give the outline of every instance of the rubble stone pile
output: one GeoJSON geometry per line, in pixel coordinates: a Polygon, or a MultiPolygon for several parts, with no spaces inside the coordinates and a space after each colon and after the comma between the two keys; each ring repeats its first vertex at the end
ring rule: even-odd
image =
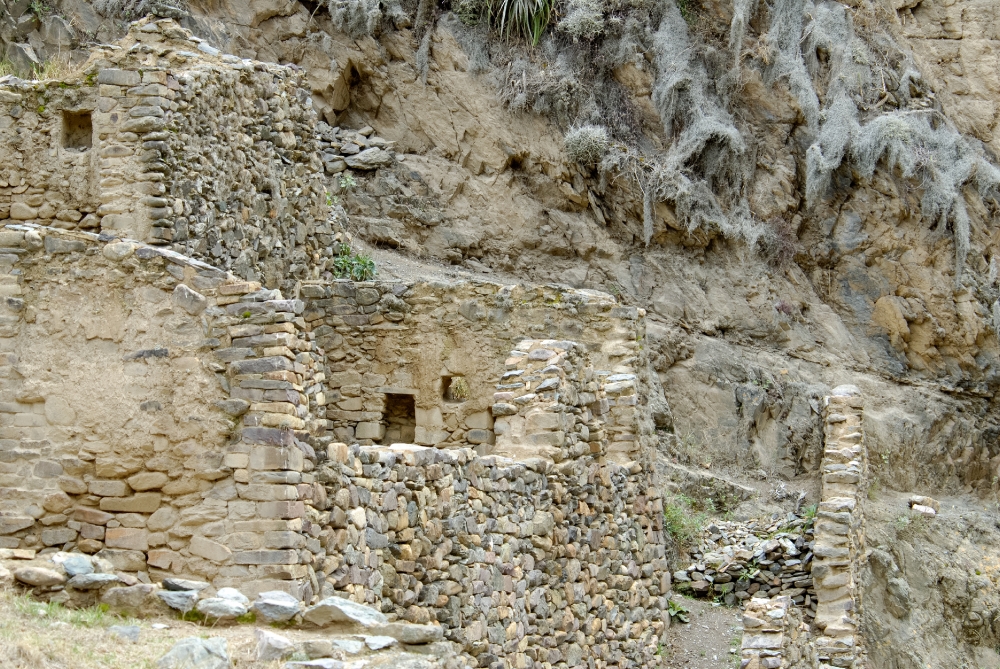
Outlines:
{"type": "Polygon", "coordinates": [[[731,605],[757,597],[788,597],[792,603],[803,608],[805,617],[811,617],[816,611],[816,595],[811,574],[813,555],[813,530],[811,517],[790,515],[766,522],[755,520],[744,522],[715,521],[704,529],[701,542],[690,566],[673,574],[676,590],[700,597],[721,597],[724,604],[731,605]]]}

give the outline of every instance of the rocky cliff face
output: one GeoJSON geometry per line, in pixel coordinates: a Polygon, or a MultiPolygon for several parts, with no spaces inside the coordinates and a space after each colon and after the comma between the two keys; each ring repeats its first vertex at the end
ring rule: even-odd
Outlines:
{"type": "MultiPolygon", "coordinates": [[[[872,479],[892,490],[946,493],[995,502],[1000,474],[1000,419],[994,399],[1000,362],[996,202],[987,174],[1000,145],[997,131],[999,12],[991,0],[889,0],[812,3],[687,2],[680,31],[691,46],[682,61],[647,34],[633,58],[609,67],[593,47],[593,82],[560,75],[566,62],[586,56],[588,46],[553,36],[533,50],[495,40],[442,9],[422,43],[408,18],[385,23],[376,36],[353,37],[338,29],[326,5],[292,0],[215,0],[189,3],[184,24],[218,47],[237,55],[302,66],[319,113],[331,126],[368,127],[393,144],[398,160],[393,167],[356,174],[358,188],[342,188],[338,175],[330,179],[357,239],[433,265],[450,264],[469,271],[604,290],[648,311],[648,347],[670,408],[658,414],[663,457],[738,474],[757,472],[805,487],[818,476],[822,439],[819,399],[835,385],[852,382],[864,390],[872,479]],[[681,193],[652,197],[643,162],[626,163],[616,172],[575,162],[564,151],[564,134],[573,126],[611,116],[573,107],[588,85],[610,94],[632,136],[614,131],[611,144],[646,156],[670,155],[692,123],[664,123],[664,82],[685,67],[705,73],[711,105],[722,106],[744,143],[738,178],[743,185],[724,210],[729,222],[743,203],[753,234],[734,235],[723,225],[692,225],[681,193]],[[856,48],[845,61],[868,82],[851,93],[857,127],[894,122],[869,171],[844,142],[818,198],[808,197],[815,155],[831,161],[837,89],[846,86],[835,48],[815,35],[843,15],[856,48]],[[800,41],[814,48],[801,59],[817,105],[813,111],[793,76],[772,71],[784,47],[775,20],[790,6],[808,29],[800,41]],[[945,209],[928,207],[928,197],[944,174],[960,196],[945,209]],[[934,142],[915,135],[910,119],[925,119],[934,142]],[[734,25],[743,31],[733,54],[734,25]]],[[[84,0],[61,0],[54,8],[70,27],[63,37],[52,15],[30,18],[15,0],[8,0],[0,32],[11,60],[25,61],[27,43],[39,61],[89,40],[107,40],[121,30],[122,11],[103,16],[84,0]]],[[[940,637],[958,649],[955,661],[981,659],[992,633],[979,636],[958,624],[940,637]]],[[[715,138],[688,157],[681,170],[700,179],[726,147],[715,138]]],[[[934,657],[934,648],[910,649],[910,665],[891,652],[871,654],[878,666],[913,667],[934,657]]],[[[890,583],[892,569],[918,568],[899,555],[882,558],[872,583],[890,583]]],[[[908,615],[893,617],[898,642],[921,629],[908,615]]],[[[928,576],[923,591],[936,592],[928,576]]]]}

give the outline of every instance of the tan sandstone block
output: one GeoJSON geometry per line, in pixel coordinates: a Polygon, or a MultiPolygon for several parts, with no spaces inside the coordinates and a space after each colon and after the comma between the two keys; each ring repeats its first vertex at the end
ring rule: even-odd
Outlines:
{"type": "Polygon", "coordinates": [[[199,556],[214,562],[226,562],[232,555],[230,549],[219,543],[200,536],[192,537],[189,549],[192,554],[199,556]]]}
{"type": "Polygon", "coordinates": [[[144,529],[118,527],[120,528],[108,528],[105,533],[105,544],[110,548],[118,548],[132,550],[144,551],[148,550],[148,532],[144,529]]]}
{"type": "Polygon", "coordinates": [[[160,489],[169,481],[169,477],[165,474],[161,472],[142,472],[132,476],[128,479],[128,483],[134,491],[144,491],[160,489]]]}
{"type": "Polygon", "coordinates": [[[102,510],[116,512],[147,513],[154,513],[159,507],[162,496],[158,493],[138,493],[130,497],[103,497],[99,506],[102,510]]]}

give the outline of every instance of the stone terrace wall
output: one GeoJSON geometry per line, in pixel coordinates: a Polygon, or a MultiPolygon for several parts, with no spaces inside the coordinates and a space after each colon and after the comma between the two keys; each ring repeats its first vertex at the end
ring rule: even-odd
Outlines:
{"type": "MultiPolygon", "coordinates": [[[[547,411],[573,423],[558,458],[520,461],[476,453],[462,437],[435,445],[349,446],[326,437],[328,399],[344,392],[344,384],[328,389],[336,375],[320,342],[334,340],[335,329],[313,329],[307,315],[317,308],[164,249],[125,241],[102,244],[95,234],[13,224],[0,232],[5,267],[0,342],[4,354],[0,393],[0,547],[42,551],[79,550],[108,558],[126,581],[159,581],[169,574],[209,579],[216,588],[231,585],[250,595],[281,588],[305,600],[336,593],[376,606],[395,619],[442,622],[448,636],[485,667],[649,666],[668,622],[666,599],[669,589],[662,504],[646,451],[635,449],[617,463],[606,455],[612,434],[641,434],[649,412],[636,398],[636,378],[594,372],[593,358],[620,372],[644,361],[627,347],[542,340],[519,346],[529,354],[551,344],[543,363],[564,354],[561,382],[543,390],[547,411]],[[627,422],[612,417],[613,406],[626,408],[627,422]]],[[[641,313],[612,306],[598,295],[560,294],[576,313],[552,311],[559,328],[569,331],[582,310],[607,333],[641,331],[641,313]]],[[[420,286],[399,292],[419,309],[436,292],[438,318],[451,318],[445,299],[502,290],[498,285],[420,286]]],[[[531,314],[549,293],[509,288],[531,314]]],[[[373,362],[400,360],[380,343],[394,332],[375,330],[373,362]]],[[[484,379],[487,408],[505,370],[484,379]]],[[[498,323],[531,323],[513,306],[498,323]]],[[[361,297],[372,286],[349,284],[361,297]]]]}
{"type": "Polygon", "coordinates": [[[0,86],[0,221],[8,218],[70,229],[99,227],[108,233],[165,245],[232,271],[247,280],[262,280],[272,288],[294,274],[306,278],[306,239],[329,230],[325,222],[328,209],[322,183],[322,167],[313,135],[316,118],[299,72],[292,68],[223,56],[169,19],[134,23],[121,48],[96,48],[82,78],[64,82],[15,82],[0,86]],[[78,131],[84,118],[89,125],[82,136],[78,131]]]}
{"type": "Polygon", "coordinates": [[[548,340],[524,340],[511,352],[505,363],[507,369],[496,388],[492,413],[496,418],[497,452],[517,457],[544,456],[558,462],[585,454],[607,456],[621,463],[648,456],[652,447],[653,424],[639,403],[637,375],[633,373],[595,370],[584,347],[570,341],[548,340]]]}
{"type": "Polygon", "coordinates": [[[329,525],[320,535],[330,554],[323,563],[324,595],[337,593],[381,608],[383,612],[412,622],[440,621],[446,628],[446,637],[461,644],[483,667],[618,666],[650,666],[669,619],[665,612],[669,587],[661,500],[650,480],[651,470],[634,461],[625,467],[588,454],[555,465],[540,457],[522,463],[495,456],[479,456],[469,448],[439,449],[415,446],[367,447],[332,444],[316,475],[326,483],[330,504],[329,525]]]}
{"type": "Polygon", "coordinates": [[[522,340],[541,337],[576,340],[587,352],[595,369],[632,375],[645,368],[639,361],[644,330],[643,310],[619,305],[609,296],[600,292],[553,287],[506,286],[478,281],[456,283],[434,282],[303,283],[299,295],[307,305],[303,315],[307,330],[326,354],[328,432],[339,442],[379,443],[385,433],[384,417],[386,393],[413,396],[416,410],[416,444],[445,446],[472,443],[486,454],[494,441],[492,409],[494,386],[507,370],[504,363],[513,347],[522,340]],[[444,397],[443,379],[463,376],[468,388],[466,400],[448,402],[444,397]]]}

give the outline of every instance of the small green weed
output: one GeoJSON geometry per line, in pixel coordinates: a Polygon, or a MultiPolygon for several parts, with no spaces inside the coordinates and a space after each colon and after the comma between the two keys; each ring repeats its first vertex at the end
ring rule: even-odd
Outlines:
{"type": "Polygon", "coordinates": [[[684,20],[690,25],[694,25],[697,21],[697,17],[696,13],[698,0],[677,0],[677,6],[684,20]]]}
{"type": "Polygon", "coordinates": [[[29,11],[35,14],[40,19],[42,18],[52,11],[52,8],[42,0],[31,0],[29,7],[29,11]]]}
{"type": "Polygon", "coordinates": [[[0,59],[0,77],[15,74],[16,70],[12,62],[6,59],[0,59]]]}
{"type": "Polygon", "coordinates": [[[338,253],[333,262],[333,273],[336,278],[345,278],[357,281],[364,281],[371,280],[376,274],[376,267],[373,259],[365,254],[354,253],[348,245],[342,243],[339,248],[338,253]]]}
{"type": "Polygon", "coordinates": [[[689,623],[690,621],[689,617],[690,611],[681,604],[671,599],[668,602],[668,612],[670,617],[682,623],[689,623]]]}
{"type": "Polygon", "coordinates": [[[353,175],[345,173],[340,176],[339,182],[340,188],[345,190],[349,190],[353,189],[357,187],[357,183],[353,175]]]}

